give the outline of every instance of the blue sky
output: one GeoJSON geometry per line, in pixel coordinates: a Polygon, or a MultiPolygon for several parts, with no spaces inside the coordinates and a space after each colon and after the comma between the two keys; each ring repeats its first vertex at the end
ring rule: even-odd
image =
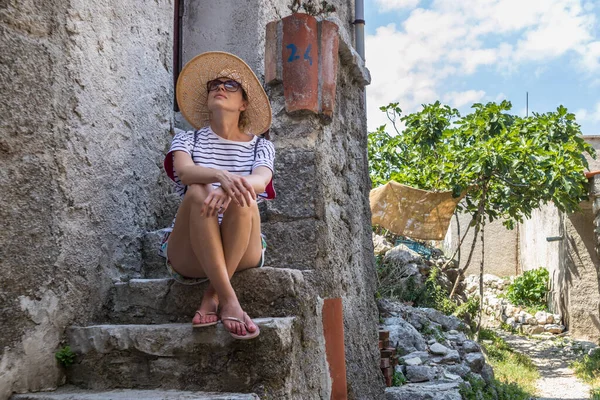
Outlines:
{"type": "Polygon", "coordinates": [[[529,110],[536,112],[554,111],[561,104],[576,114],[584,135],[600,135],[600,0],[365,0],[366,40],[366,61],[372,76],[372,83],[367,88],[368,125],[369,131],[386,122],[385,115],[378,110],[379,106],[397,101],[405,112],[420,110],[420,105],[438,100],[451,105],[466,113],[474,102],[485,102],[506,99],[512,102],[514,114],[525,115],[526,92],[529,92],[529,110]]]}

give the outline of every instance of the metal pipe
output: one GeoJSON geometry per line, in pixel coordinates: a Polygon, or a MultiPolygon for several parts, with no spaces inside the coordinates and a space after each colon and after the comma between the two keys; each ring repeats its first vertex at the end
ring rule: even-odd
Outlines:
{"type": "Polygon", "coordinates": [[[355,0],[355,19],[354,23],[355,31],[355,47],[358,53],[364,61],[365,59],[364,34],[364,27],[365,23],[364,16],[364,0],[355,0]]]}

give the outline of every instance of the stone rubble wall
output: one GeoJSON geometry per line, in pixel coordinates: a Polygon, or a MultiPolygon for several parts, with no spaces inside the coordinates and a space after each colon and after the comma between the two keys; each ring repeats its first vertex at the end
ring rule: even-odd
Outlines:
{"type": "Polygon", "coordinates": [[[0,131],[0,217],[4,223],[0,235],[0,259],[2,275],[0,335],[0,399],[6,399],[11,393],[52,389],[62,382],[63,374],[53,354],[60,347],[65,327],[74,323],[85,324],[98,314],[113,279],[139,272],[142,264],[140,250],[142,233],[167,224],[170,215],[165,215],[165,194],[170,189],[161,168],[162,155],[168,143],[172,117],[172,33],[173,3],[169,0],[126,2],[107,0],[99,3],[77,0],[20,1],[10,0],[3,5],[0,14],[0,80],[2,87],[0,131]]]}
{"type": "Polygon", "coordinates": [[[405,376],[407,385],[386,388],[386,400],[405,400],[417,398],[430,399],[460,400],[459,386],[464,382],[467,376],[489,382],[494,378],[494,371],[486,361],[479,343],[469,339],[465,333],[468,329],[464,323],[454,316],[447,316],[437,310],[426,308],[414,308],[404,304],[383,299],[378,304],[382,318],[381,329],[389,332],[390,344],[396,348],[400,357],[396,372],[405,376]]]}
{"type": "MultiPolygon", "coordinates": [[[[489,318],[493,326],[500,322],[505,323],[515,330],[528,334],[538,334],[545,333],[558,334],[564,331],[565,327],[562,323],[562,319],[561,315],[542,311],[538,311],[533,315],[527,312],[521,307],[511,304],[507,299],[503,297],[504,291],[510,282],[491,274],[484,274],[484,290],[483,311],[489,318]]],[[[467,295],[479,297],[479,276],[473,275],[469,275],[465,281],[467,295]]]]}

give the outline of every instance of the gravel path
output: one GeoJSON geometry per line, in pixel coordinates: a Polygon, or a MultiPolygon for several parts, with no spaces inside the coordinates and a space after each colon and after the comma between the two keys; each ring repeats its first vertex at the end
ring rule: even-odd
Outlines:
{"type": "Polygon", "coordinates": [[[588,348],[596,346],[592,343],[574,341],[570,339],[538,338],[528,338],[497,331],[513,349],[529,356],[538,369],[542,378],[537,382],[538,400],[589,400],[590,386],[576,378],[573,371],[569,367],[570,363],[581,356],[582,352],[587,352],[588,348]]]}

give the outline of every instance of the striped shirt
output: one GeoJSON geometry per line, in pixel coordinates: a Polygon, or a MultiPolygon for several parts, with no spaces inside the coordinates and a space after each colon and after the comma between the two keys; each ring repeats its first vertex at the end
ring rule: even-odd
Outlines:
{"type": "MultiPolygon", "coordinates": [[[[250,142],[241,142],[224,139],[213,132],[209,126],[196,131],[196,143],[194,147],[195,131],[182,131],[175,135],[165,161],[165,168],[168,175],[175,183],[175,190],[182,198],[185,192],[185,186],[178,177],[172,163],[173,151],[183,151],[190,155],[196,165],[227,171],[242,176],[250,175],[257,168],[263,166],[274,172],[274,163],[275,149],[271,141],[264,139],[259,140],[255,135],[250,142]],[[255,146],[256,148],[256,159],[255,156],[255,146]]],[[[212,184],[215,189],[221,184],[217,182],[212,184]]],[[[266,193],[261,193],[258,197],[266,197],[266,193]]]]}

